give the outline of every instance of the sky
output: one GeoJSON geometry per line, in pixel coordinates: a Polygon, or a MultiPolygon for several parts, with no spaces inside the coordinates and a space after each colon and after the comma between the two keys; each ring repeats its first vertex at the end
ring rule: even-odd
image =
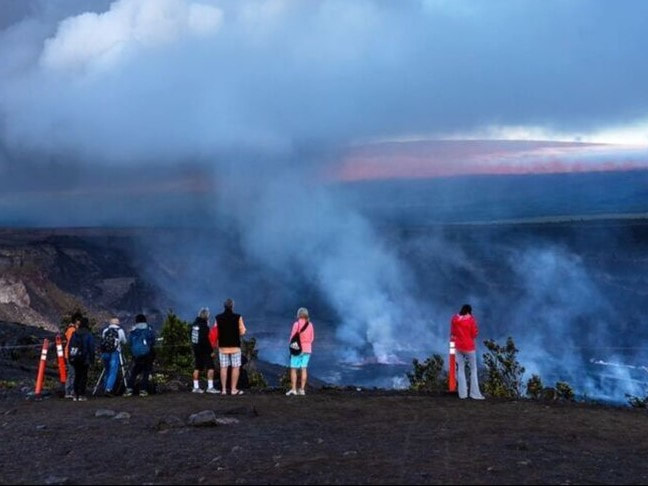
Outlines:
{"type": "MultiPolygon", "coordinates": [[[[16,166],[53,162],[83,166],[197,163],[219,167],[219,162],[241,152],[289,158],[324,159],[326,164],[350,164],[359,145],[389,141],[462,140],[541,140],[551,142],[584,142],[582,158],[572,147],[567,165],[640,166],[647,163],[648,126],[648,65],[645,61],[648,5],[641,0],[618,3],[597,0],[490,2],[419,0],[395,2],[377,0],[259,1],[122,0],[89,4],[75,0],[57,2],[4,0],[0,5],[0,155],[5,174],[21,172],[16,166]],[[590,143],[622,144],[618,157],[613,148],[594,155],[590,143]]],[[[433,166],[438,159],[428,145],[425,158],[433,166]]],[[[535,163],[526,151],[515,165],[535,163]]],[[[543,159],[539,172],[547,170],[543,159]]],[[[457,172],[466,173],[465,163],[457,172]]]]}
{"type": "Polygon", "coordinates": [[[641,145],[604,144],[572,142],[526,140],[427,140],[429,141],[386,142],[360,146],[346,153],[341,159],[341,163],[332,174],[334,179],[345,181],[359,181],[405,179],[423,179],[447,177],[483,175],[525,175],[644,170],[648,167],[648,149],[641,145]]]}

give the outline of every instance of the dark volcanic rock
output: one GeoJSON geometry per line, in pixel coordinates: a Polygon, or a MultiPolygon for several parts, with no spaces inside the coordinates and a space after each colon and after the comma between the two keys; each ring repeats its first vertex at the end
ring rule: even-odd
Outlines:
{"type": "Polygon", "coordinates": [[[224,417],[220,418],[216,418],[216,423],[219,425],[235,425],[240,423],[240,420],[230,417],[224,417]]]}
{"type": "Polygon", "coordinates": [[[186,426],[184,421],[178,417],[173,415],[169,415],[159,420],[156,428],[160,430],[164,430],[172,428],[181,428],[186,426]]]}
{"type": "Polygon", "coordinates": [[[65,485],[72,484],[69,478],[68,477],[58,476],[51,475],[51,476],[46,477],[43,481],[44,484],[49,485],[65,485]]]}
{"type": "Polygon", "coordinates": [[[196,427],[209,426],[214,426],[218,425],[216,414],[211,410],[206,410],[193,414],[189,418],[189,424],[196,427]]]}
{"type": "Polygon", "coordinates": [[[113,418],[117,416],[117,412],[113,410],[107,409],[100,409],[96,411],[94,416],[98,418],[113,418]]]}

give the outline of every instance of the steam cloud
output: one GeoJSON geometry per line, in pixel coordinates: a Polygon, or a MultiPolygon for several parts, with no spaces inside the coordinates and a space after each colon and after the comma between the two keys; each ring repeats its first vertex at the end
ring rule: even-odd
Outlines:
{"type": "Polygon", "coordinates": [[[639,0],[617,10],[604,1],[556,3],[549,10],[543,3],[479,5],[431,0],[400,2],[323,0],[310,2],[282,0],[236,2],[161,0],[117,0],[105,10],[74,15],[35,3],[34,14],[6,28],[0,35],[0,108],[3,118],[3,138],[13,151],[25,149],[79,155],[93,160],[128,163],[195,158],[212,161],[225,151],[243,146],[286,154],[305,143],[342,144],[362,139],[414,134],[465,132],[488,125],[534,125],[579,133],[644,120],[648,111],[648,74],[642,42],[647,5],[639,0]],[[618,55],[613,45],[623,45],[623,57],[618,55]]]}

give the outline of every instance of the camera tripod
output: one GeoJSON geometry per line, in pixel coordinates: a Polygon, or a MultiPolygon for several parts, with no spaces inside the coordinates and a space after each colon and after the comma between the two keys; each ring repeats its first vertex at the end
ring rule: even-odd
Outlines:
{"type": "MultiPolygon", "coordinates": [[[[119,359],[122,376],[123,383],[126,391],[128,387],[126,378],[125,365],[122,352],[119,350],[119,359]]],[[[101,383],[103,378],[106,371],[105,365],[97,381],[93,391],[93,396],[96,396],[97,391],[101,383]]]]}

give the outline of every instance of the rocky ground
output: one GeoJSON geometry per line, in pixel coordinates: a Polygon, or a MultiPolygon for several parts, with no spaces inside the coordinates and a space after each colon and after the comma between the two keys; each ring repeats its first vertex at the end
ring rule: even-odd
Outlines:
{"type": "Polygon", "coordinates": [[[2,431],[0,483],[91,484],[290,484],[419,483],[558,484],[647,483],[648,419],[644,411],[578,404],[548,404],[525,401],[461,401],[451,396],[436,397],[390,392],[366,391],[315,391],[304,397],[286,397],[278,392],[250,393],[240,397],[200,396],[187,393],[171,393],[145,398],[93,399],[84,403],[52,398],[38,403],[13,397],[0,400],[0,427],[2,431]],[[208,425],[192,426],[190,415],[203,411],[208,425]]]}
{"type": "MultiPolygon", "coordinates": [[[[102,322],[113,314],[125,317],[155,305],[160,292],[142,277],[133,263],[130,249],[133,241],[118,230],[103,231],[97,230],[25,230],[0,228],[0,321],[18,322],[51,330],[58,330],[61,316],[77,308],[85,309],[95,321],[102,322]]],[[[149,312],[151,318],[158,318],[159,312],[154,309],[149,312]]]]}

